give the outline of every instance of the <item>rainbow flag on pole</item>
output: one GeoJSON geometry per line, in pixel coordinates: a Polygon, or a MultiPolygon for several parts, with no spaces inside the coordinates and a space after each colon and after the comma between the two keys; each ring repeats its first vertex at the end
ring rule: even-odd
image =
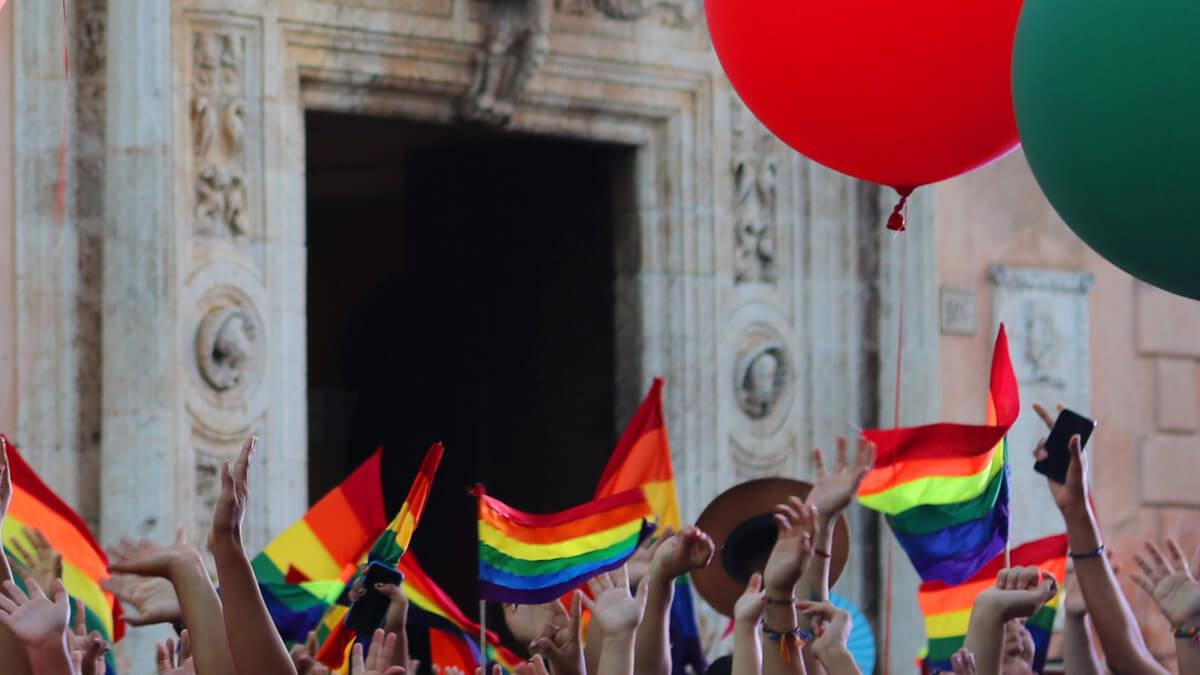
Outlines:
{"type": "Polygon", "coordinates": [[[100,582],[108,577],[108,559],[83,519],[49,488],[26,463],[17,450],[5,437],[0,436],[0,444],[6,448],[13,489],[12,502],[4,519],[2,535],[5,552],[22,563],[28,562],[11,553],[13,541],[22,536],[23,528],[37,528],[63,560],[63,581],[67,591],[72,597],[84,601],[87,628],[101,633],[105,640],[113,644],[124,636],[125,627],[121,619],[121,607],[112,594],[102,589],[100,582]]]}
{"type": "Polygon", "coordinates": [[[1019,414],[1019,393],[1009,354],[1006,333],[1001,325],[994,348],[986,425],[939,424],[917,427],[863,432],[877,447],[877,462],[859,489],[859,501],[867,507],[885,514],[890,527],[923,581],[939,581],[956,585],[969,579],[1007,545],[1009,520],[1007,451],[1005,436],[1019,414]]]}
{"type": "MultiPolygon", "coordinates": [[[[360,558],[360,565],[376,561],[395,566],[401,559],[421,518],[443,453],[443,447],[439,442],[429,448],[413,482],[405,501],[396,515],[368,552],[360,558]]],[[[352,581],[342,584],[342,591],[336,601],[328,610],[316,628],[319,646],[317,659],[331,668],[337,669],[343,667],[347,654],[357,635],[343,623],[349,610],[348,589],[352,581]]]]}
{"type": "MultiPolygon", "coordinates": [[[[969,624],[972,607],[977,595],[995,584],[997,574],[1005,566],[1003,552],[986,564],[975,576],[961,584],[953,585],[937,582],[926,582],[921,585],[918,596],[921,611],[925,618],[926,632],[929,640],[923,664],[926,672],[951,671],[950,657],[962,647],[969,624]]],[[[1060,589],[1064,589],[1067,564],[1068,537],[1064,534],[1049,537],[1025,544],[1013,550],[1011,556],[1011,566],[1036,566],[1056,579],[1060,589]]],[[[1062,595],[1057,596],[1027,620],[1026,628],[1033,635],[1035,646],[1034,672],[1041,672],[1044,665],[1055,618],[1062,595]]]]}
{"type": "Polygon", "coordinates": [[[551,602],[600,573],[620,567],[635,551],[647,532],[646,519],[652,512],[643,492],[636,488],[553,514],[537,515],[519,511],[487,495],[481,485],[471,492],[478,500],[479,569],[481,595],[485,600],[517,604],[539,604],[551,602]]]}
{"type": "MultiPolygon", "coordinates": [[[[410,601],[408,625],[426,627],[430,633],[431,665],[445,672],[448,667],[457,667],[465,673],[474,673],[476,667],[484,665],[477,645],[481,627],[466,616],[420,566],[414,555],[410,554],[401,558],[398,568],[404,575],[404,589],[410,601]]],[[[525,661],[502,645],[495,632],[487,631],[487,662],[500,664],[509,674],[515,672],[517,666],[525,661]]]]}
{"type": "MultiPolygon", "coordinates": [[[[635,487],[643,489],[659,528],[670,527],[679,532],[682,523],[673,472],[670,447],[662,402],[663,378],[655,378],[649,391],[621,437],[602,475],[595,493],[596,498],[606,497],[635,487]]],[[[695,673],[704,673],[707,668],[695,613],[694,598],[688,577],[684,576],[676,580],[669,627],[673,675],[683,675],[688,665],[695,673]]]]}
{"type": "Polygon", "coordinates": [[[287,643],[303,642],[337,600],[347,583],[357,570],[356,565],[387,526],[381,480],[381,448],[377,450],[340,484],[315,503],[304,516],[274,540],[251,562],[265,602],[279,633],[287,643]]]}

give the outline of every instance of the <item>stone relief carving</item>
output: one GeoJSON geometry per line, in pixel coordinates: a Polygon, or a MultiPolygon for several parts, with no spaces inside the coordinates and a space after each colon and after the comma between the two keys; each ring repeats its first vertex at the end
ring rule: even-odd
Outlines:
{"type": "Polygon", "coordinates": [[[477,58],[475,80],[469,92],[460,103],[460,113],[465,119],[496,125],[504,125],[511,119],[516,101],[543,63],[548,52],[549,18],[548,0],[496,0],[486,4],[485,19],[488,28],[484,46],[477,58]]]}
{"type": "Polygon", "coordinates": [[[198,331],[196,345],[198,366],[205,381],[217,392],[226,392],[236,389],[246,381],[257,363],[258,331],[254,317],[247,311],[239,307],[212,310],[202,321],[198,331]]]}
{"type": "Polygon", "coordinates": [[[774,153],[773,137],[760,125],[740,103],[734,101],[732,113],[732,140],[734,148],[731,164],[734,185],[735,267],[735,278],[738,283],[752,282],[769,283],[776,280],[776,239],[778,227],[778,178],[780,163],[779,156],[774,153]]]}
{"type": "Polygon", "coordinates": [[[743,358],[739,364],[737,388],[739,406],[748,417],[758,420],[766,418],[772,413],[779,402],[787,385],[788,376],[785,350],[782,344],[769,343],[759,347],[743,358]]]}
{"type": "Polygon", "coordinates": [[[685,28],[694,24],[698,11],[696,0],[556,0],[556,7],[559,12],[570,15],[589,16],[598,12],[609,18],[626,21],[635,21],[647,17],[657,9],[661,9],[661,21],[663,25],[675,28],[685,28]]]}
{"type": "Polygon", "coordinates": [[[194,33],[191,114],[196,172],[194,180],[195,190],[194,229],[198,234],[210,236],[240,237],[248,232],[246,202],[244,135],[245,131],[245,91],[243,76],[246,47],[244,41],[233,34],[210,31],[194,33]]]}

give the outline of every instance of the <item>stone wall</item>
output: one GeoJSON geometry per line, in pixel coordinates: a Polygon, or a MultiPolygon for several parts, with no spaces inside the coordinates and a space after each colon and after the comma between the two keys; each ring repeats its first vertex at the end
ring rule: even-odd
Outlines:
{"type": "MultiPolygon", "coordinates": [[[[0,417],[52,485],[94,522],[106,542],[126,534],[167,538],[178,522],[201,537],[217,490],[216,470],[251,432],[262,437],[248,522],[250,547],[263,544],[303,512],[306,486],[305,185],[304,110],[357,112],[435,122],[467,121],[519,131],[625,145],[634,149],[632,191],[620,200],[617,253],[617,412],[625,420],[654,374],[668,378],[667,411],[685,519],[694,519],[717,493],[741,480],[772,475],[811,478],[809,448],[866,426],[927,421],[936,415],[939,388],[933,200],[927,192],[912,202],[910,232],[898,237],[880,226],[895,197],[815,166],[784,147],[756,122],[729,88],[708,43],[700,0],[286,0],[195,0],[90,0],[73,4],[70,41],[78,56],[69,86],[61,86],[62,32],[56,3],[10,2],[2,15],[13,60],[1,67],[0,126],[0,197],[12,190],[11,210],[0,211],[3,271],[0,281],[0,378],[0,417]],[[55,225],[53,183],[63,110],[69,110],[70,186],[65,226],[55,225]],[[904,334],[901,411],[893,410],[901,322],[904,334]]],[[[855,511],[855,554],[838,590],[881,617],[882,534],[875,519],[855,511]]],[[[919,647],[912,578],[897,564],[892,668],[906,671],[919,647]]],[[[705,631],[715,637],[726,624],[706,613],[705,631]]],[[[139,670],[146,645],[131,641],[139,670]]]]}
{"type": "Polygon", "coordinates": [[[957,421],[980,421],[985,400],[988,362],[996,321],[1006,320],[1023,400],[1023,413],[1010,437],[1014,467],[1014,536],[1018,542],[1064,529],[1040,477],[1032,471],[1029,455],[1045,428],[1027,407],[1034,401],[1052,404],[1059,400],[1097,420],[1099,425],[1089,445],[1094,492],[1108,547],[1124,570],[1122,582],[1153,650],[1166,661],[1174,651],[1167,625],[1151,602],[1128,578],[1134,552],[1146,541],[1176,535],[1188,551],[1200,543],[1200,500],[1190,479],[1200,468],[1200,437],[1197,432],[1200,338],[1200,305],[1134,280],[1093,253],[1064,225],[1039,191],[1020,153],[939,187],[936,194],[941,321],[942,418],[957,421]]]}

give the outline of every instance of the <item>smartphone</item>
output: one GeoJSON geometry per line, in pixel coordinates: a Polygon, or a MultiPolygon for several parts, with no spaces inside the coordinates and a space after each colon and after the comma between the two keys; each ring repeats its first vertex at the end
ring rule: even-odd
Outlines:
{"type": "Polygon", "coordinates": [[[1070,461],[1068,445],[1072,436],[1079,435],[1081,440],[1081,447],[1085,447],[1096,425],[1095,421],[1065,408],[1059,415],[1046,441],[1045,447],[1047,454],[1046,458],[1035,463],[1035,470],[1062,485],[1065,481],[1070,461]]]}
{"type": "Polygon", "coordinates": [[[403,574],[392,566],[379,562],[372,562],[368,567],[365,577],[365,585],[366,593],[356,602],[352,604],[345,620],[346,625],[360,635],[369,635],[382,623],[390,602],[389,598],[375,590],[375,585],[380,583],[399,585],[403,580],[403,574]]]}

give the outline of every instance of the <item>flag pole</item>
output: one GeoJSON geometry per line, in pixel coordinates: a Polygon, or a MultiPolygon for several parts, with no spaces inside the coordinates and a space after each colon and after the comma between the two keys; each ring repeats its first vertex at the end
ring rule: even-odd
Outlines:
{"type": "Polygon", "coordinates": [[[481,667],[484,674],[488,673],[487,639],[486,622],[486,600],[481,598],[479,605],[480,611],[480,617],[479,621],[480,629],[479,639],[481,667]]]}

